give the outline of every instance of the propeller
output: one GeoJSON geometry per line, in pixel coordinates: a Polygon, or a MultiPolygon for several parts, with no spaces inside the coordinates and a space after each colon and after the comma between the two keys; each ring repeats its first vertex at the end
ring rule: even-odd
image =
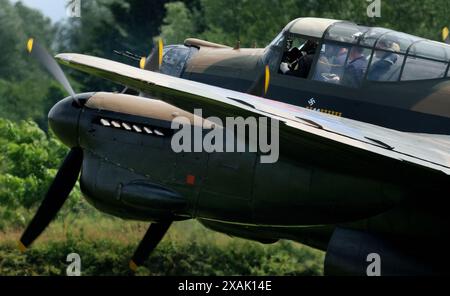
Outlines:
{"type": "Polygon", "coordinates": [[[63,163],[56,175],[49,188],[41,205],[25,231],[21,237],[19,243],[19,249],[23,252],[43,231],[54,218],[68,197],[78,178],[81,168],[83,157],[82,149],[75,147],[70,150],[63,163]]]}
{"type": "MultiPolygon", "coordinates": [[[[139,65],[140,69],[146,70],[154,72],[159,72],[162,64],[164,43],[163,45],[163,39],[159,39],[156,45],[155,45],[148,58],[145,57],[141,57],[139,61],[139,65]]],[[[125,87],[122,91],[123,94],[127,92],[129,87],[125,87]]],[[[141,91],[138,96],[142,96],[144,95],[141,91]]]]}
{"type": "MultiPolygon", "coordinates": [[[[50,186],[41,205],[20,239],[19,244],[19,250],[24,251],[37,238],[54,218],[68,197],[78,178],[81,168],[83,157],[83,152],[81,148],[77,147],[73,147],[66,157],[50,186]]],[[[27,43],[27,50],[33,58],[37,59],[50,73],[57,81],[61,83],[67,92],[72,96],[73,100],[79,103],[70,84],[62,70],[50,54],[37,42],[31,37],[27,43]]]]}
{"type": "Polygon", "coordinates": [[[135,252],[130,262],[129,261],[129,266],[131,270],[136,271],[138,266],[142,265],[144,261],[148,258],[150,254],[156,247],[162,239],[166,233],[172,223],[173,222],[162,222],[160,223],[155,223],[151,224],[135,252]]]}
{"type": "Polygon", "coordinates": [[[140,68],[143,69],[155,72],[159,72],[162,64],[164,43],[163,45],[163,39],[159,39],[156,46],[155,46],[147,60],[147,58],[143,57],[140,61],[140,68]]]}
{"type": "Polygon", "coordinates": [[[268,65],[267,64],[264,68],[263,74],[262,72],[257,79],[249,89],[247,92],[248,93],[256,96],[265,97],[269,89],[270,83],[270,69],[268,65]]]}
{"type": "Polygon", "coordinates": [[[27,43],[27,50],[31,56],[41,63],[41,65],[45,67],[48,71],[64,88],[70,95],[73,99],[75,101],[79,104],[78,100],[75,96],[75,93],[70,84],[59,65],[54,59],[37,41],[32,38],[30,38],[27,43]]]}
{"type": "MultiPolygon", "coordinates": [[[[168,222],[154,223],[149,226],[149,227],[142,240],[139,244],[132,258],[129,263],[129,266],[132,271],[137,271],[138,266],[142,265],[159,243],[162,239],[168,230],[173,221],[168,222]]],[[[164,44],[162,39],[159,39],[156,45],[150,54],[148,58],[142,57],[140,60],[139,65],[141,69],[150,71],[155,72],[159,72],[162,64],[164,44]]],[[[122,93],[126,92],[128,88],[125,88],[122,93]]],[[[145,94],[141,93],[138,95],[142,96],[145,94]]]]}
{"type": "MultiPolygon", "coordinates": [[[[81,147],[72,147],[58,171],[47,192],[44,199],[35,215],[25,230],[18,243],[19,248],[23,253],[45,229],[55,217],[67,199],[78,179],[83,161],[83,151],[81,147]]],[[[172,221],[151,224],[142,241],[141,241],[130,262],[130,267],[133,271],[144,262],[162,239],[172,223],[172,221]]],[[[70,84],[62,70],[50,54],[33,39],[28,39],[27,50],[31,56],[38,60],[52,75],[56,80],[62,84],[68,93],[72,96],[73,100],[80,104],[70,84]]],[[[159,70],[162,62],[162,55],[163,45],[161,39],[158,48],[154,50],[150,56],[149,60],[144,62],[144,68],[148,70],[159,70]]]]}

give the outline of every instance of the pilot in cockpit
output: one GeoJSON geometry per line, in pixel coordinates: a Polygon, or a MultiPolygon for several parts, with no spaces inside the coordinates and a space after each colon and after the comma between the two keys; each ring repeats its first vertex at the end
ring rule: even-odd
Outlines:
{"type": "MultiPolygon", "coordinates": [[[[327,79],[323,81],[332,83],[344,85],[352,87],[358,87],[361,83],[365,72],[367,68],[367,58],[364,54],[364,48],[357,46],[353,46],[349,51],[346,64],[341,75],[338,75],[334,73],[322,73],[322,76],[327,79]]],[[[343,53],[348,51],[344,50],[343,53]]]]}
{"type": "Polygon", "coordinates": [[[400,47],[398,43],[388,40],[381,40],[377,45],[378,50],[375,51],[374,57],[374,61],[372,65],[368,74],[368,79],[370,80],[379,81],[388,80],[386,76],[391,70],[397,62],[399,56],[396,53],[400,51],[400,47]]]}
{"type": "Polygon", "coordinates": [[[317,41],[307,40],[300,49],[296,47],[291,47],[285,54],[283,61],[280,66],[280,71],[285,74],[299,77],[303,78],[307,78],[311,68],[318,45],[317,41]]]}
{"type": "Polygon", "coordinates": [[[347,57],[348,49],[347,47],[341,45],[331,44],[324,44],[322,47],[320,56],[317,63],[314,74],[312,78],[313,80],[329,82],[330,83],[339,83],[339,77],[341,77],[344,71],[344,65],[347,57]]]}

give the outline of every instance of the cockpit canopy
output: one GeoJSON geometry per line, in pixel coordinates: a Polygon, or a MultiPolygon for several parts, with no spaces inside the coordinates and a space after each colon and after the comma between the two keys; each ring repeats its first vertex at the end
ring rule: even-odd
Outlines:
{"type": "MultiPolygon", "coordinates": [[[[272,42],[266,49],[265,62],[270,65],[271,69],[280,73],[280,68],[286,61],[286,57],[292,48],[296,38],[304,41],[304,43],[313,41],[317,43],[319,49],[315,53],[314,63],[306,78],[343,85],[344,77],[342,76],[352,61],[352,53],[356,50],[359,54],[360,81],[379,81],[386,82],[437,79],[447,78],[450,59],[450,45],[391,30],[384,28],[360,26],[351,22],[328,19],[314,18],[299,18],[289,23],[284,29],[272,42]],[[338,53],[344,56],[337,58],[338,53]],[[333,76],[333,80],[327,79],[333,76]]],[[[301,40],[298,48],[301,51],[303,45],[301,40]]],[[[358,85],[346,85],[357,87],[358,85]]]]}
{"type": "Polygon", "coordinates": [[[160,71],[164,74],[176,77],[181,77],[186,65],[187,61],[194,55],[198,52],[198,48],[194,47],[188,47],[184,45],[170,45],[164,47],[163,52],[163,58],[161,67],[160,71]]]}

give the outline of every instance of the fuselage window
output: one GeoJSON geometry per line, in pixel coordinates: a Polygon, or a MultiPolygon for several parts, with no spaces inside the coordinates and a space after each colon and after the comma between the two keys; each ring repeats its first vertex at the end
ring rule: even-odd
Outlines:
{"type": "Polygon", "coordinates": [[[408,56],[403,72],[401,79],[401,81],[422,80],[443,78],[445,74],[447,67],[447,63],[429,60],[411,56],[408,56]]]}
{"type": "Polygon", "coordinates": [[[399,54],[400,48],[399,44],[394,42],[385,40],[381,40],[377,45],[370,67],[369,67],[367,79],[373,81],[398,81],[403,63],[404,59],[404,55],[399,54]]]}
{"type": "Polygon", "coordinates": [[[293,76],[301,78],[307,78],[310,72],[314,59],[318,45],[318,42],[315,40],[308,40],[296,37],[290,36],[286,42],[286,46],[281,62],[279,66],[279,73],[281,74],[293,76]]]}

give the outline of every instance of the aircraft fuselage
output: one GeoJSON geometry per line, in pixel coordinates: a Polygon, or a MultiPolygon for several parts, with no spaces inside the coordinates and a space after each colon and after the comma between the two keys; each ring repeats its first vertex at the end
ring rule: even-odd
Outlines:
{"type": "MultiPolygon", "coordinates": [[[[416,81],[378,82],[364,80],[360,88],[352,88],[286,75],[276,72],[271,72],[269,89],[266,97],[275,100],[333,115],[352,119],[407,132],[442,134],[450,134],[450,78],[416,81]]],[[[264,49],[233,49],[201,48],[199,52],[188,61],[181,77],[187,79],[231,89],[243,92],[247,92],[264,71],[264,49]]]]}

